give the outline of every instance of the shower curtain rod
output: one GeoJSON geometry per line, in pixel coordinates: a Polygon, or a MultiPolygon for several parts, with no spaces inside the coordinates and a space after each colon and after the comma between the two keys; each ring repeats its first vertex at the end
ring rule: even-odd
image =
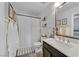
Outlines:
{"type": "Polygon", "coordinates": [[[20,14],[15,14],[21,16],[30,17],[34,18],[41,19],[41,17],[38,17],[26,15],[20,14]]]}

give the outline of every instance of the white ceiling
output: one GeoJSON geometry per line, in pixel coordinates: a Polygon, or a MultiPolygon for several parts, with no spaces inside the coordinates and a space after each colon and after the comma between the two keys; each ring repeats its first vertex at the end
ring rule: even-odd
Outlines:
{"type": "Polygon", "coordinates": [[[57,11],[58,13],[63,12],[70,9],[75,7],[79,5],[79,2],[70,2],[68,3],[61,8],[57,8],[57,11]]]}
{"type": "Polygon", "coordinates": [[[27,14],[37,16],[41,15],[39,14],[52,2],[13,2],[11,3],[15,9],[16,12],[19,13],[27,14]]]}

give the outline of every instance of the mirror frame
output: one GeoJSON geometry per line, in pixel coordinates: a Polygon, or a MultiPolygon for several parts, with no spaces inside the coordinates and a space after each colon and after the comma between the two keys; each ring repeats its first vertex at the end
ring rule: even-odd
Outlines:
{"type": "MultiPolygon", "coordinates": [[[[79,38],[74,36],[63,35],[58,33],[58,30],[56,22],[57,21],[56,16],[56,12],[57,8],[55,8],[55,25],[56,33],[54,33],[58,36],[62,36],[63,37],[75,39],[79,40],[79,38]]],[[[63,1],[63,3],[64,3],[64,2],[63,1]]]]}

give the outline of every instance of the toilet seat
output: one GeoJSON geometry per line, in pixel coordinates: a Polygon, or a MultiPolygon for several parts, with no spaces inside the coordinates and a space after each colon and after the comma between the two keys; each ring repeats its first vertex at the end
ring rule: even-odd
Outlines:
{"type": "Polygon", "coordinates": [[[34,45],[35,47],[39,47],[42,46],[42,43],[40,42],[35,42],[34,45]]]}

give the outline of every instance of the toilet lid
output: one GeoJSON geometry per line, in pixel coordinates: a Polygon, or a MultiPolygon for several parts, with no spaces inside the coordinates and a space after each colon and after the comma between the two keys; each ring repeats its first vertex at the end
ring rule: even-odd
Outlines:
{"type": "Polygon", "coordinates": [[[34,46],[41,46],[43,44],[40,42],[36,42],[35,41],[34,46]]]}

